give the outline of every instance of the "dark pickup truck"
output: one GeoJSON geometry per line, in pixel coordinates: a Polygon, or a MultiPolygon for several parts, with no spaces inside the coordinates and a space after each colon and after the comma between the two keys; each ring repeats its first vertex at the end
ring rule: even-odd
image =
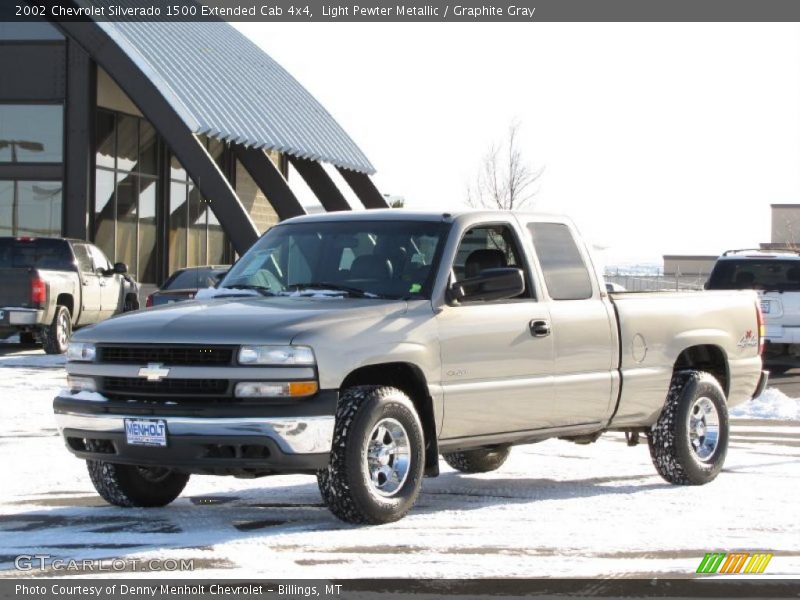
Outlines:
{"type": "Polygon", "coordinates": [[[55,238],[24,238],[0,237],[0,339],[18,333],[22,343],[41,342],[46,352],[50,354],[65,353],[72,329],[99,322],[116,314],[139,308],[138,296],[139,286],[127,273],[127,266],[122,263],[112,265],[100,249],[85,241],[55,238]]]}

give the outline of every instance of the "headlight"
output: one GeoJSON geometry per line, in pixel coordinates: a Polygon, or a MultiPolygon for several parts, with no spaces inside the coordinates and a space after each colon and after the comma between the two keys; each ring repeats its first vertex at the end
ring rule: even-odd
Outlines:
{"type": "Polygon", "coordinates": [[[84,391],[93,392],[97,391],[95,379],[90,377],[74,376],[71,375],[67,377],[67,383],[70,391],[74,393],[84,391]]]}
{"type": "Polygon", "coordinates": [[[236,384],[235,389],[235,397],[240,398],[283,397],[303,397],[315,394],[318,390],[318,384],[314,381],[298,381],[294,382],[241,382],[236,384]]]}
{"type": "Polygon", "coordinates": [[[91,362],[95,360],[96,354],[96,348],[94,344],[88,343],[84,343],[70,342],[67,351],[66,356],[68,361],[76,361],[91,362]]]}
{"type": "Polygon", "coordinates": [[[242,346],[239,351],[238,358],[238,363],[246,365],[311,365],[315,364],[315,360],[313,352],[311,348],[306,346],[242,346]]]}

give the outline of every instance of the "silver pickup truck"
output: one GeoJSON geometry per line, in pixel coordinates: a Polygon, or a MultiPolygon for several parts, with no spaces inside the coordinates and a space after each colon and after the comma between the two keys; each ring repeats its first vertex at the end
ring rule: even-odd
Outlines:
{"type": "Polygon", "coordinates": [[[99,248],[85,241],[59,238],[19,237],[0,237],[0,338],[6,338],[13,334],[18,334],[22,343],[41,342],[46,352],[52,354],[64,353],[73,329],[96,323],[121,312],[138,309],[139,286],[127,273],[127,266],[122,263],[112,265],[99,248]]]}
{"type": "Polygon", "coordinates": [[[69,387],[53,401],[57,422],[70,452],[87,461],[90,478],[101,497],[118,506],[163,506],[177,498],[192,473],[256,477],[279,473],[315,473],[324,502],[337,517],[354,523],[384,523],[402,518],[416,502],[423,476],[438,475],[440,454],[452,468],[468,473],[493,471],[503,464],[511,447],[556,437],[579,443],[593,442],[605,431],[625,431],[632,445],[645,434],[657,472],[669,483],[695,485],[712,481],[722,469],[729,440],[728,408],[754,398],[766,385],[760,354],[763,330],[754,292],[608,294],[587,250],[568,219],[506,212],[428,213],[388,210],[317,215],[290,219],[272,228],[234,265],[219,286],[194,301],[123,315],[76,333],[68,353],[69,387]]]}

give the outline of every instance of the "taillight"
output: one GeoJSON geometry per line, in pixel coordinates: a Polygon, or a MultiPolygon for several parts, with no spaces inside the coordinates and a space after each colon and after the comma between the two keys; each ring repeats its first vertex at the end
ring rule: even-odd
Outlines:
{"type": "Polygon", "coordinates": [[[766,329],[760,303],[757,299],[756,304],[757,322],[759,341],[758,347],[759,355],[763,354],[766,333],[766,329]]]}
{"type": "Polygon", "coordinates": [[[153,306],[153,296],[152,294],[147,296],[145,305],[147,309],[148,308],[153,306]]]}
{"type": "Polygon", "coordinates": [[[35,305],[43,305],[46,301],[46,283],[36,274],[31,280],[31,302],[35,305]]]}

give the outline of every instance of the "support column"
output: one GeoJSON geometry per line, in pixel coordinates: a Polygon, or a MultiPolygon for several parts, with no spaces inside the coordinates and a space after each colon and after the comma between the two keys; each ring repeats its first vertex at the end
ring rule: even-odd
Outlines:
{"type": "Polygon", "coordinates": [[[336,185],[318,162],[297,158],[290,155],[289,160],[316,196],[325,210],[329,212],[338,211],[351,210],[350,206],[336,185]]]}
{"type": "Polygon", "coordinates": [[[235,145],[234,150],[235,156],[241,163],[267,198],[281,220],[305,214],[306,212],[292,191],[283,175],[263,150],[235,145]]]}
{"type": "Polygon", "coordinates": [[[65,237],[89,240],[89,214],[91,209],[92,183],[92,158],[93,122],[95,97],[93,68],[88,54],[75,42],[67,39],[67,89],[65,113],[65,142],[62,232],[65,237]]]}
{"type": "Polygon", "coordinates": [[[352,189],[364,206],[368,209],[389,208],[388,204],[373,182],[368,175],[348,169],[337,167],[338,171],[352,189]]]}

